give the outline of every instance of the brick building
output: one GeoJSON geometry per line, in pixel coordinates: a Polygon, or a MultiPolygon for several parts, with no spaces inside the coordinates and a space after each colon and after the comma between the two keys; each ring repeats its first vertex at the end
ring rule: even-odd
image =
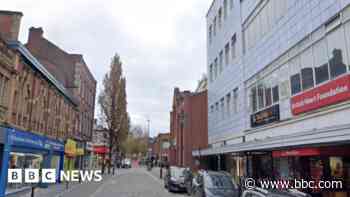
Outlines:
{"type": "Polygon", "coordinates": [[[159,161],[169,161],[169,157],[170,139],[170,133],[159,133],[157,137],[155,139],[153,144],[152,145],[152,153],[156,156],[159,161]]]}
{"type": "Polygon", "coordinates": [[[7,172],[9,167],[24,168],[53,168],[59,170],[63,170],[64,157],[65,153],[64,140],[73,137],[78,127],[77,123],[78,111],[78,102],[73,96],[29,51],[25,46],[18,41],[18,35],[22,13],[18,12],[4,11],[0,11],[0,123],[0,160],[1,164],[0,181],[0,196],[14,192],[20,189],[24,189],[26,185],[7,183],[7,172]]]}
{"type": "Polygon", "coordinates": [[[208,143],[207,122],[207,91],[205,90],[200,92],[180,91],[179,88],[175,88],[174,91],[172,111],[170,113],[171,120],[170,127],[171,148],[170,149],[170,164],[179,166],[190,167],[193,169],[198,169],[195,160],[192,156],[192,151],[198,150],[202,149],[207,148],[208,143]]]}
{"type": "Polygon", "coordinates": [[[78,54],[70,54],[61,49],[53,43],[43,37],[43,29],[31,27],[29,31],[28,41],[26,46],[31,52],[45,67],[56,78],[79,100],[79,113],[77,118],[78,120],[78,127],[75,134],[75,139],[82,141],[87,141],[91,140],[93,127],[95,102],[96,88],[97,83],[85,62],[82,55],[78,54]]]}

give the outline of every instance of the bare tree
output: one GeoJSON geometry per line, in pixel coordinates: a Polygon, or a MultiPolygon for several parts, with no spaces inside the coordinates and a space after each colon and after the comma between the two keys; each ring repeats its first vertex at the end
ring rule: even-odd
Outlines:
{"type": "MultiPolygon", "coordinates": [[[[120,147],[120,143],[126,138],[129,131],[129,118],[127,110],[126,89],[126,80],[122,72],[122,64],[119,55],[116,54],[112,59],[109,72],[105,74],[103,81],[103,88],[99,96],[98,101],[101,108],[101,115],[100,119],[107,129],[109,133],[109,152],[108,173],[110,173],[112,156],[114,153],[119,155],[120,147]]],[[[103,164],[103,172],[105,167],[103,164]]]]}

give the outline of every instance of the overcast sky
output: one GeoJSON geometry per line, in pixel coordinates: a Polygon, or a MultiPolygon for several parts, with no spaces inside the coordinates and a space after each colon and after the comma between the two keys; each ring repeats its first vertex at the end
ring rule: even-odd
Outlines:
{"type": "MultiPolygon", "coordinates": [[[[169,131],[169,114],[171,107],[174,86],[178,86],[181,90],[185,89],[194,90],[202,74],[206,72],[206,65],[205,16],[212,0],[95,0],[6,0],[1,2],[1,10],[21,11],[24,15],[21,24],[20,41],[27,42],[28,29],[32,26],[44,28],[44,36],[69,53],[81,53],[98,82],[98,93],[101,88],[101,82],[104,74],[108,71],[111,57],[116,53],[120,55],[123,62],[124,73],[127,79],[128,108],[132,123],[147,127],[147,118],[151,119],[151,136],[169,131]]],[[[95,117],[100,112],[96,110],[95,117]]]]}

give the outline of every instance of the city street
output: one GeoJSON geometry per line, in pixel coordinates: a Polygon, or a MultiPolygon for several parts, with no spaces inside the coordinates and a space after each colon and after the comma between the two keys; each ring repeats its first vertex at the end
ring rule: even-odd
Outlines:
{"type": "MultiPolygon", "coordinates": [[[[42,189],[36,193],[35,197],[48,197],[46,196],[55,197],[117,197],[115,196],[122,197],[182,197],[187,195],[179,193],[170,193],[164,189],[163,185],[163,181],[159,177],[159,168],[154,168],[153,171],[149,172],[144,168],[133,168],[131,169],[122,169],[118,170],[118,174],[115,176],[109,176],[105,177],[103,183],[76,184],[71,186],[70,189],[57,192],[53,191],[54,186],[47,189],[42,189]]],[[[26,196],[30,196],[28,193],[26,196]]]]}

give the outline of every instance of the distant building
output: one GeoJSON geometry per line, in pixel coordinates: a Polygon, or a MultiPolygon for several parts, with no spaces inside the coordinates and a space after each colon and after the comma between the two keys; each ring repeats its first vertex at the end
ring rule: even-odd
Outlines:
{"type": "Polygon", "coordinates": [[[207,148],[208,144],[207,105],[207,92],[206,90],[194,93],[189,91],[180,91],[179,88],[175,88],[174,92],[172,110],[170,113],[171,120],[170,121],[170,132],[171,146],[169,155],[170,164],[179,166],[190,167],[193,169],[198,169],[197,163],[192,155],[192,151],[194,151],[207,148]]]}
{"type": "Polygon", "coordinates": [[[152,152],[156,157],[159,161],[169,161],[169,157],[170,139],[170,133],[159,133],[152,144],[152,152]]]}

